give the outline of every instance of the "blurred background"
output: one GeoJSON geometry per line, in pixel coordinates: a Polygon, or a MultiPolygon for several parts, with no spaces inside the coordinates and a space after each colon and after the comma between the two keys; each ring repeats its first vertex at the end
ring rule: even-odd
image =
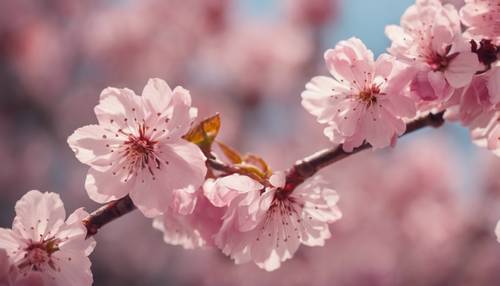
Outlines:
{"type": "MultiPolygon", "coordinates": [[[[412,0],[257,0],[142,0],[79,1],[75,0],[5,0],[0,6],[0,227],[10,227],[14,214],[14,203],[29,189],[60,192],[68,212],[84,205],[89,211],[99,207],[86,196],[83,183],[88,168],[76,161],[65,140],[76,128],[96,122],[93,110],[101,90],[107,86],[128,87],[139,93],[149,77],[161,77],[172,86],[181,85],[189,89],[202,118],[220,111],[222,117],[221,139],[242,151],[262,154],[275,170],[287,168],[298,159],[330,145],[322,134],[322,128],[300,106],[300,94],[304,85],[312,76],[327,73],[322,60],[323,51],[340,40],[353,36],[360,37],[377,56],[390,44],[384,34],[384,25],[397,23],[412,0]]],[[[323,248],[301,247],[294,257],[275,272],[267,273],[250,264],[237,266],[216,250],[187,250],[163,244],[161,233],[151,228],[151,222],[135,212],[105,227],[96,237],[98,245],[92,256],[95,285],[218,285],[364,285],[500,285],[500,247],[492,231],[500,214],[500,159],[472,145],[466,130],[451,124],[437,130],[423,130],[402,139],[395,149],[364,152],[328,168],[321,173],[341,195],[340,205],[345,217],[330,227],[334,235],[323,248]]]]}

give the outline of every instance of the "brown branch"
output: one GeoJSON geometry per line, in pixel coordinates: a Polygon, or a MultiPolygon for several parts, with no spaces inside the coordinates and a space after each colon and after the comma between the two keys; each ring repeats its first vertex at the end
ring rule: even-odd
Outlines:
{"type": "Polygon", "coordinates": [[[89,215],[83,222],[87,230],[87,238],[92,236],[96,234],[101,227],[114,220],[136,209],[136,208],[128,194],[127,196],[107,204],[98,209],[89,215]]]}
{"type": "MultiPolygon", "coordinates": [[[[295,163],[296,164],[287,171],[286,184],[284,190],[287,192],[293,191],[296,187],[312,176],[321,169],[356,153],[371,148],[370,144],[365,142],[365,143],[355,149],[351,152],[344,151],[342,144],[330,149],[325,149],[311,155],[295,163]]],[[[434,114],[431,113],[426,116],[407,123],[406,130],[402,136],[413,132],[427,126],[434,127],[440,127],[444,122],[444,111],[434,114]]]]}
{"type": "MultiPolygon", "coordinates": [[[[371,148],[371,144],[366,143],[356,148],[351,152],[345,152],[341,145],[331,149],[326,149],[318,152],[297,162],[293,167],[288,170],[286,182],[285,191],[292,191],[298,186],[321,169],[331,164],[363,150],[371,148]]],[[[103,206],[91,214],[83,222],[87,229],[87,237],[91,237],[97,233],[99,229],[108,223],[132,211],[136,208],[129,196],[127,196],[103,206]]],[[[424,117],[408,123],[404,135],[428,126],[435,127],[441,126],[444,122],[443,116],[444,112],[434,114],[430,114],[424,117]]],[[[209,158],[206,163],[208,167],[227,174],[238,173],[243,171],[234,166],[228,165],[215,159],[209,158]]]]}

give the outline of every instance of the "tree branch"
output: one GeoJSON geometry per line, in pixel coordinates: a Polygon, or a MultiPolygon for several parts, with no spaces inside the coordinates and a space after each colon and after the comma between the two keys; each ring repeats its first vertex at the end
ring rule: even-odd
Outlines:
{"type": "MultiPolygon", "coordinates": [[[[286,183],[284,189],[286,192],[290,192],[307,179],[311,177],[321,169],[356,153],[371,148],[370,144],[365,142],[365,143],[356,148],[351,152],[344,151],[342,144],[330,149],[324,149],[296,162],[287,172],[286,183]]],[[[430,113],[426,116],[407,123],[406,130],[402,136],[413,132],[427,126],[438,128],[444,123],[444,111],[435,114],[430,113]]]]}
{"type": "MultiPolygon", "coordinates": [[[[325,149],[301,160],[288,170],[284,191],[292,191],[299,185],[312,176],[321,169],[347,157],[363,150],[371,148],[371,144],[365,143],[350,152],[344,151],[342,144],[332,149],[325,149]]],[[[136,209],[130,197],[127,196],[103,206],[91,214],[83,222],[87,229],[87,237],[91,237],[97,233],[99,229],[108,223],[136,209]]],[[[445,111],[435,114],[431,114],[408,123],[406,127],[406,131],[402,136],[427,126],[434,127],[440,127],[444,122],[443,115],[445,111]]],[[[241,172],[238,168],[224,163],[215,159],[207,159],[207,165],[211,168],[228,174],[241,172]]]]}
{"type": "Polygon", "coordinates": [[[88,238],[96,234],[101,227],[114,220],[136,209],[136,207],[133,203],[130,197],[127,194],[127,196],[107,204],[98,209],[90,214],[83,222],[83,223],[87,229],[87,238],[88,238]]]}

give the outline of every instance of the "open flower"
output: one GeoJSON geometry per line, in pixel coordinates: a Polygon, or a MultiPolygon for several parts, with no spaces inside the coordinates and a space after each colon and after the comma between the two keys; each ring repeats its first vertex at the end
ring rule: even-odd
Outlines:
{"type": "Polygon", "coordinates": [[[281,188],[285,185],[285,177],[284,173],[278,173],[269,178],[272,185],[265,188],[259,183],[248,177],[240,175],[232,175],[218,179],[212,189],[205,189],[207,195],[215,205],[228,207],[223,218],[224,222],[220,230],[215,237],[216,244],[225,254],[230,256],[237,264],[253,261],[261,268],[270,271],[279,268],[282,262],[292,257],[297,250],[301,243],[310,246],[322,246],[330,236],[328,224],[340,219],[341,214],[336,205],[338,197],[335,191],[320,187],[318,178],[286,195],[281,188]]]}
{"type": "Polygon", "coordinates": [[[500,64],[497,63],[491,67],[488,71],[474,77],[471,82],[467,87],[457,90],[447,105],[449,105],[446,112],[446,119],[451,120],[460,120],[461,124],[468,127],[472,127],[473,129],[486,127],[485,119],[490,118],[497,108],[500,101],[500,64]]]}
{"type": "Polygon", "coordinates": [[[438,105],[449,99],[455,89],[464,87],[469,84],[475,72],[482,68],[478,60],[477,55],[471,52],[470,47],[466,40],[462,37],[458,13],[452,4],[443,5],[437,0],[417,0],[415,5],[410,6],[401,17],[401,26],[390,25],[386,27],[386,33],[392,42],[389,52],[398,59],[411,65],[415,70],[416,74],[410,85],[412,92],[419,98],[426,101],[433,101],[438,105]]]}
{"type": "Polygon", "coordinates": [[[16,205],[16,215],[11,229],[0,228],[0,249],[5,249],[12,262],[17,268],[18,276],[16,285],[32,285],[36,281],[43,281],[44,285],[67,286],[78,286],[91,285],[93,280],[90,269],[91,263],[88,257],[95,247],[95,242],[92,238],[86,239],[87,230],[81,221],[89,215],[82,209],[78,209],[65,220],[66,215],[64,207],[59,195],[52,193],[42,193],[38,191],[30,191],[19,200],[16,205]]]}
{"type": "Polygon", "coordinates": [[[496,45],[500,44],[500,6],[498,0],[465,0],[465,5],[461,8],[460,13],[461,20],[464,25],[468,27],[466,35],[473,38],[484,38],[492,40],[496,45]]]}
{"type": "Polygon", "coordinates": [[[94,108],[99,124],[85,126],[75,131],[68,139],[68,143],[80,161],[90,166],[85,185],[90,198],[99,203],[103,203],[118,199],[129,194],[134,203],[145,216],[152,217],[161,215],[175,199],[172,197],[176,190],[192,190],[198,188],[203,182],[206,174],[205,157],[196,145],[186,141],[182,137],[189,129],[196,115],[196,109],[191,106],[191,98],[189,92],[181,87],[171,90],[167,83],[159,79],[150,79],[144,89],[141,97],[128,89],[106,88],[101,94],[99,104],[94,108]]]}
{"type": "Polygon", "coordinates": [[[362,144],[365,140],[376,148],[387,147],[395,137],[404,133],[406,128],[403,118],[415,116],[415,104],[404,95],[404,91],[412,75],[405,66],[393,60],[390,56],[383,54],[375,62],[372,53],[359,39],[352,38],[346,41],[342,41],[333,49],[328,50],[325,54],[326,63],[333,78],[322,76],[314,77],[306,86],[306,90],[302,94],[302,104],[311,114],[315,115],[320,123],[326,123],[330,126],[325,129],[325,135],[335,143],[344,143],[343,147],[347,152],[362,144]]]}

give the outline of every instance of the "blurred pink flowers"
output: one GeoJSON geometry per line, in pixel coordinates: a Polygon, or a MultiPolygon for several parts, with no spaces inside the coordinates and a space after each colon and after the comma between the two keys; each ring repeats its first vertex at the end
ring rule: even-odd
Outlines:
{"type": "Polygon", "coordinates": [[[72,285],[78,286],[91,285],[93,280],[90,270],[91,263],[88,257],[95,247],[95,242],[92,238],[86,239],[87,230],[81,221],[89,215],[82,209],[78,209],[65,220],[66,215],[64,207],[59,195],[52,193],[42,193],[38,191],[30,191],[19,200],[16,205],[16,216],[13,223],[12,230],[0,228],[0,249],[5,249],[8,255],[17,268],[20,277],[30,280],[14,285],[33,285],[34,280],[43,280],[45,285],[65,286],[72,285]],[[37,274],[32,276],[33,272],[37,274]]]}
{"type": "Polygon", "coordinates": [[[280,267],[281,262],[291,258],[297,250],[301,243],[310,246],[323,246],[326,239],[330,238],[329,224],[341,218],[341,214],[336,205],[338,197],[335,191],[319,186],[319,180],[314,180],[291,193],[283,193],[285,178],[284,173],[276,173],[270,179],[271,186],[265,187],[245,176],[233,175],[219,179],[211,190],[206,191],[215,205],[224,205],[228,207],[223,218],[224,222],[215,239],[217,245],[238,264],[252,261],[265,270],[272,271],[280,267]]]}
{"type": "Polygon", "coordinates": [[[404,89],[411,78],[407,68],[386,54],[381,55],[375,62],[372,52],[358,39],[352,38],[346,41],[342,41],[333,49],[328,50],[325,54],[325,61],[333,78],[322,76],[315,77],[306,86],[306,90],[302,94],[302,104],[309,112],[317,117],[318,122],[330,125],[324,131],[326,136],[334,143],[343,143],[344,150],[349,151],[366,141],[376,148],[387,147],[396,137],[404,132],[406,128],[403,118],[410,118],[415,116],[415,106],[413,101],[404,95],[404,89]]]}
{"type": "Polygon", "coordinates": [[[437,0],[417,0],[415,5],[408,8],[401,18],[401,26],[390,25],[386,27],[386,33],[392,42],[391,47],[387,50],[398,59],[411,65],[416,74],[410,86],[412,92],[419,98],[426,101],[435,101],[434,107],[437,107],[450,97],[455,89],[463,87],[469,84],[475,72],[481,69],[477,56],[471,52],[470,47],[461,34],[460,23],[458,13],[452,4],[443,5],[437,0]]]}
{"type": "MultiPolygon", "coordinates": [[[[150,79],[142,92],[142,97],[127,89],[106,88],[101,94],[100,102],[94,109],[100,125],[89,125],[76,130],[68,139],[68,143],[75,152],[76,156],[81,162],[90,166],[85,185],[89,196],[95,201],[103,203],[123,197],[128,194],[146,217],[153,217],[163,214],[175,200],[175,195],[180,195],[184,192],[193,193],[203,182],[206,174],[205,157],[197,146],[181,138],[189,129],[197,113],[195,108],[191,107],[191,98],[189,92],[181,87],[171,90],[167,83],[159,79],[150,79]],[[174,191],[183,189],[180,193],[174,191]]],[[[182,211],[180,206],[176,211],[182,211]]]]}

